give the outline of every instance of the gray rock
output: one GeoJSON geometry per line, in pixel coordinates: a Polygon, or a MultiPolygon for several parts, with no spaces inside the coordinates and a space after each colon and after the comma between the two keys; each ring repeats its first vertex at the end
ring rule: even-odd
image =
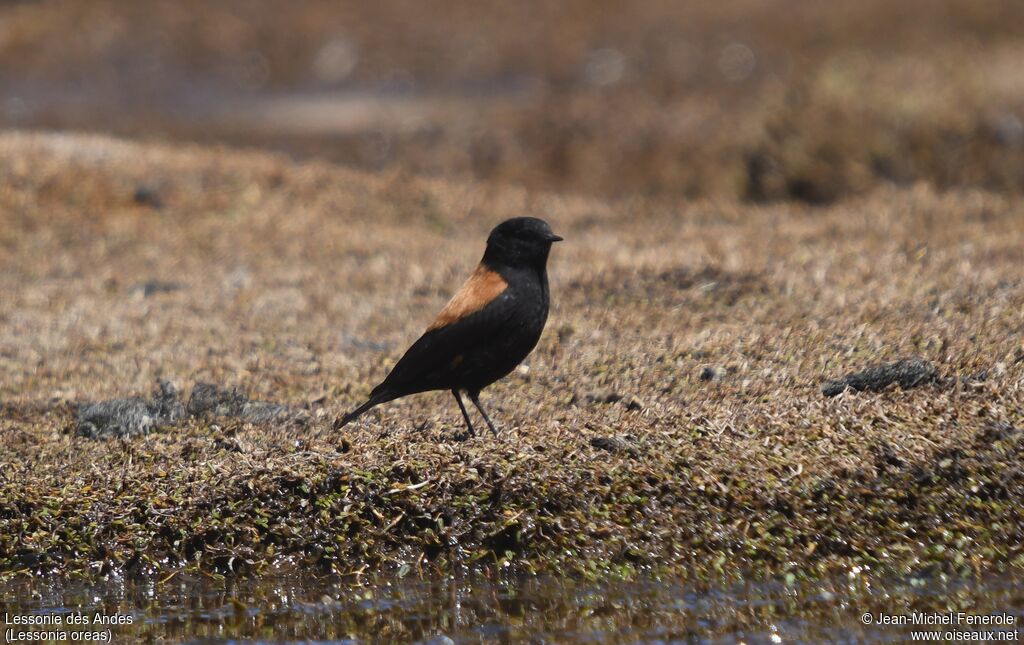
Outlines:
{"type": "Polygon", "coordinates": [[[256,423],[286,419],[290,421],[301,422],[301,413],[286,406],[270,402],[250,400],[236,389],[229,389],[206,383],[196,384],[186,406],[179,398],[177,390],[168,382],[162,380],[152,398],[134,397],[78,405],[76,417],[76,434],[89,438],[128,437],[143,435],[161,426],[172,425],[188,417],[212,416],[233,418],[256,423]]]}
{"type": "Polygon", "coordinates": [[[290,410],[287,406],[268,402],[251,400],[234,388],[229,389],[206,383],[197,383],[193,389],[187,405],[187,413],[192,416],[199,416],[207,414],[212,416],[237,418],[253,422],[264,422],[280,418],[289,414],[290,410]]]}
{"type": "Polygon", "coordinates": [[[927,360],[916,357],[902,359],[891,363],[872,366],[862,371],[848,374],[841,378],[828,381],[822,388],[823,395],[833,397],[849,389],[859,391],[881,391],[896,383],[903,389],[909,389],[937,381],[939,377],[938,370],[927,360]]]}
{"type": "Polygon", "coordinates": [[[185,409],[177,397],[177,391],[169,382],[161,381],[152,399],[136,397],[80,405],[76,417],[76,430],[79,435],[92,438],[113,437],[128,437],[147,433],[156,427],[174,423],[185,416],[185,409]]]}

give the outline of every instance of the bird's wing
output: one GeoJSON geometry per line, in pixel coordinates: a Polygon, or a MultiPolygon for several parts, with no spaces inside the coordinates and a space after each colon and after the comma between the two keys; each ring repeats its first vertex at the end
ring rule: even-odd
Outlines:
{"type": "Polygon", "coordinates": [[[462,356],[476,347],[505,332],[516,308],[514,295],[503,288],[484,302],[481,297],[463,293],[474,282],[472,276],[422,336],[408,349],[383,382],[374,389],[373,394],[391,393],[401,395],[435,388],[435,384],[449,372],[457,368],[462,356]]]}
{"type": "Polygon", "coordinates": [[[449,301],[431,325],[427,328],[427,332],[453,324],[475,313],[491,303],[507,289],[508,284],[501,275],[481,262],[473,273],[449,301]]]}

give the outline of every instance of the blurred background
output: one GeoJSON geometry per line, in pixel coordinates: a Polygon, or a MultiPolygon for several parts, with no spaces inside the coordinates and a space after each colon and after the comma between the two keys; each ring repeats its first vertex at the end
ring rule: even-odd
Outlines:
{"type": "Polygon", "coordinates": [[[1024,5],[1020,0],[728,0],[713,2],[570,0],[559,2],[444,0],[430,2],[201,1],[0,1],[0,128],[53,128],[106,132],[146,139],[180,139],[275,149],[300,158],[320,157],[361,168],[486,180],[545,190],[611,196],[721,197],[755,201],[794,200],[821,205],[887,182],[971,186],[1015,194],[1024,188],[1024,5]]]}

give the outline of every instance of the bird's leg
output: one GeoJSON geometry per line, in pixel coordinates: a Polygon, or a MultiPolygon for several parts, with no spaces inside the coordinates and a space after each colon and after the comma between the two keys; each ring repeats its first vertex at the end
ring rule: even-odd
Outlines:
{"type": "Polygon", "coordinates": [[[475,432],[471,422],[470,418],[459,393],[457,389],[451,389],[452,393],[458,404],[467,426],[469,434],[469,436],[475,436],[475,432]]]}
{"type": "Polygon", "coordinates": [[[466,391],[470,399],[481,414],[483,418],[494,435],[497,436],[497,431],[494,425],[481,405],[479,398],[479,391],[466,391]]]}

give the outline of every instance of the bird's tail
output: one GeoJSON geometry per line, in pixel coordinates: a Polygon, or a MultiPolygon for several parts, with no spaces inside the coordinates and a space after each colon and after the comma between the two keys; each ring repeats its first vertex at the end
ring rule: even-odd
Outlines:
{"type": "Polygon", "coordinates": [[[387,402],[396,398],[389,393],[378,393],[372,394],[369,399],[361,405],[334,422],[334,429],[337,430],[343,427],[353,421],[372,408],[383,403],[387,402]]]}

